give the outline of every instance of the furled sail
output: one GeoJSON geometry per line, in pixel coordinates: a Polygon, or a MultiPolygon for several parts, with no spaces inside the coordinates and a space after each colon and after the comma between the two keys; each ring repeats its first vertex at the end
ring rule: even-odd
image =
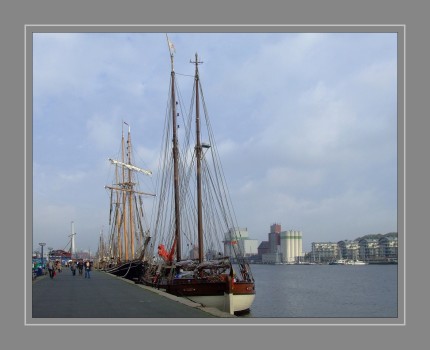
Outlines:
{"type": "Polygon", "coordinates": [[[124,163],[113,159],[109,158],[109,161],[113,164],[121,166],[125,168],[143,173],[149,176],[153,175],[151,171],[140,168],[133,165],[124,163]]]}

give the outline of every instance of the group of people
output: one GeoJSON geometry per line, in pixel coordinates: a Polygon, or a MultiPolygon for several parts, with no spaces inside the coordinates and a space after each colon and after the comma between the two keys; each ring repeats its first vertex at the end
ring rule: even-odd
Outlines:
{"type": "MultiPolygon", "coordinates": [[[[73,276],[77,275],[76,274],[76,270],[78,270],[80,276],[81,275],[82,277],[83,271],[84,269],[85,271],[85,278],[90,278],[90,272],[92,268],[92,263],[88,260],[84,261],[78,261],[77,263],[74,261],[71,262],[70,267],[73,276]]],[[[49,273],[50,278],[53,279],[56,273],[56,270],[61,273],[62,272],[61,263],[57,261],[55,264],[52,260],[50,260],[47,265],[49,273]]]]}
{"type": "Polygon", "coordinates": [[[86,262],[80,261],[77,263],[74,261],[72,262],[70,267],[73,275],[75,275],[77,270],[79,271],[79,275],[82,275],[84,269],[85,271],[85,278],[90,278],[90,272],[92,268],[92,263],[88,260],[84,261],[86,262]]]}
{"type": "Polygon", "coordinates": [[[49,275],[51,279],[55,276],[57,270],[60,274],[62,271],[62,266],[60,261],[55,261],[49,260],[47,264],[49,275]]]}

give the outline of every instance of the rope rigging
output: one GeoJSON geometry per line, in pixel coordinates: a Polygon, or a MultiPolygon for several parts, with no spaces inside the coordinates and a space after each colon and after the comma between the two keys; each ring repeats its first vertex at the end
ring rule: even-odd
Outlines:
{"type": "MultiPolygon", "coordinates": [[[[177,94],[179,109],[183,127],[180,134],[182,140],[179,155],[180,185],[181,234],[183,238],[181,245],[183,249],[191,249],[196,246],[197,238],[197,211],[195,201],[196,197],[195,162],[195,136],[192,130],[195,99],[195,89],[198,88],[200,93],[207,135],[209,139],[210,150],[206,150],[202,158],[202,191],[204,224],[204,240],[205,254],[209,251],[219,253],[223,252],[222,242],[226,240],[228,233],[238,227],[225,178],[208,115],[201,85],[194,85],[188,114],[184,113],[181,93],[176,80],[175,85],[177,94]]],[[[169,249],[173,243],[174,221],[173,194],[173,173],[171,144],[172,136],[171,104],[168,98],[162,143],[163,151],[159,164],[159,169],[156,186],[159,190],[158,202],[152,215],[151,219],[154,224],[154,241],[162,243],[169,249]]],[[[231,247],[235,253],[240,253],[238,244],[231,247]]],[[[159,244],[155,242],[152,246],[154,256],[154,251],[159,244]]]]}

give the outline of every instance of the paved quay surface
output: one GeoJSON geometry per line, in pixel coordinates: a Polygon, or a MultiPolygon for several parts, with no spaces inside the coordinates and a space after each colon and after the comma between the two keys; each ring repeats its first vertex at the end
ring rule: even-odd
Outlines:
{"type": "Polygon", "coordinates": [[[185,299],[176,297],[155,289],[140,285],[128,280],[111,275],[102,271],[95,270],[91,271],[91,278],[87,279],[77,273],[74,277],[69,269],[64,269],[51,280],[48,275],[37,277],[32,283],[32,318],[204,318],[235,317],[212,308],[205,308],[198,304],[185,299]]]}

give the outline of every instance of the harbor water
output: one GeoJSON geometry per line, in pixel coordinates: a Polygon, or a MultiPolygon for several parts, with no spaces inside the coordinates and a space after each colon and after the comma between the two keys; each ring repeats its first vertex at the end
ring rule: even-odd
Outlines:
{"type": "Polygon", "coordinates": [[[239,317],[264,318],[384,318],[394,318],[398,316],[398,265],[337,266],[329,265],[278,265],[252,264],[251,268],[256,282],[256,298],[249,313],[239,317]]]}

